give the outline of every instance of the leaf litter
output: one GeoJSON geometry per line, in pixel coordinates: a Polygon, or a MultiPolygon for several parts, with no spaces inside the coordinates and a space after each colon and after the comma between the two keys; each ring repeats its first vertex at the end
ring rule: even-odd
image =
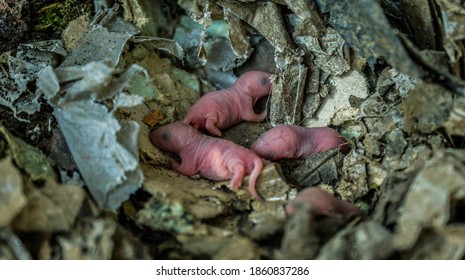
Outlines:
{"type": "MultiPolygon", "coordinates": [[[[230,1],[180,0],[176,3],[131,0],[109,7],[105,1],[95,1],[95,15],[76,17],[60,39],[3,45],[0,66],[0,168],[4,175],[0,181],[0,259],[413,259],[463,259],[465,255],[464,199],[465,195],[464,115],[463,49],[465,5],[460,1],[445,0],[387,1],[230,1]],[[245,187],[233,193],[227,182],[213,182],[196,176],[186,177],[169,169],[169,156],[150,143],[148,133],[155,127],[182,119],[192,104],[204,93],[231,85],[248,68],[273,72],[271,97],[257,105],[269,111],[266,123],[242,123],[225,131],[223,137],[247,147],[269,128],[281,124],[298,124],[308,127],[329,126],[335,128],[350,142],[351,150],[345,155],[332,150],[301,160],[285,160],[267,164],[257,182],[257,189],[265,201],[255,201],[245,187]],[[291,216],[286,214],[285,207],[303,188],[315,185],[339,199],[354,203],[363,214],[349,218],[336,214],[321,214],[297,203],[291,216]]],[[[0,22],[13,21],[0,27],[11,33],[11,26],[23,26],[25,18],[1,16],[0,22]]]]}

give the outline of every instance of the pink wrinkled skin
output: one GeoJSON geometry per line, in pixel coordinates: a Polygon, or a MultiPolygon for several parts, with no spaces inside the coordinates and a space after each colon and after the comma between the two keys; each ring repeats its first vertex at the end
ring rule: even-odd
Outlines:
{"type": "Polygon", "coordinates": [[[249,184],[249,189],[251,193],[256,199],[261,200],[255,188],[255,183],[263,168],[263,160],[252,151],[242,147],[230,141],[207,136],[202,134],[193,127],[178,122],[166,125],[152,131],[149,136],[151,141],[157,146],[163,150],[178,154],[181,158],[181,163],[173,159],[171,161],[173,169],[187,176],[191,176],[198,173],[204,177],[216,181],[231,179],[231,186],[233,190],[237,190],[241,186],[242,180],[245,175],[250,175],[249,184]]]}
{"type": "Polygon", "coordinates": [[[258,99],[269,94],[271,89],[271,85],[269,78],[271,74],[260,71],[250,71],[240,76],[232,86],[226,89],[210,92],[201,97],[189,110],[182,122],[190,125],[198,129],[205,130],[214,135],[221,136],[221,130],[243,121],[261,122],[265,120],[267,114],[266,110],[259,114],[254,113],[253,107],[258,99]]]}
{"type": "Polygon", "coordinates": [[[325,215],[332,214],[339,214],[346,218],[349,218],[360,214],[360,210],[353,204],[349,202],[337,199],[333,196],[327,192],[317,187],[308,187],[299,192],[294,200],[289,203],[286,207],[286,211],[288,215],[292,215],[294,212],[294,205],[297,203],[305,204],[303,205],[310,207],[310,209],[316,213],[325,215]]]}
{"type": "Polygon", "coordinates": [[[251,149],[263,158],[270,160],[289,159],[302,159],[314,154],[319,153],[334,148],[340,148],[343,153],[348,153],[348,147],[344,138],[335,130],[327,127],[315,128],[306,128],[294,125],[280,125],[271,129],[264,133],[251,145],[251,149]]]}

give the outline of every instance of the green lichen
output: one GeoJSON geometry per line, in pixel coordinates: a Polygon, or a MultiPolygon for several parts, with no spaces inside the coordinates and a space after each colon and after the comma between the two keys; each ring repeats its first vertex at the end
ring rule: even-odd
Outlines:
{"type": "Polygon", "coordinates": [[[359,201],[354,204],[360,209],[360,211],[364,214],[368,214],[371,208],[369,203],[365,201],[359,201]]]}
{"type": "Polygon", "coordinates": [[[44,181],[49,179],[56,180],[56,175],[54,170],[47,157],[38,149],[28,144],[22,140],[11,135],[9,131],[4,127],[0,124],[0,135],[2,135],[2,139],[6,140],[11,151],[13,157],[17,165],[27,173],[28,173],[33,181],[37,180],[44,181]]]}
{"type": "Polygon", "coordinates": [[[61,31],[73,20],[84,14],[90,15],[92,12],[92,3],[88,1],[64,0],[66,1],[57,1],[54,3],[39,7],[40,6],[32,7],[37,17],[36,22],[34,26],[34,30],[39,31],[47,31],[51,30],[56,31],[61,31]]]}
{"type": "Polygon", "coordinates": [[[379,185],[375,183],[371,183],[370,185],[370,189],[373,190],[378,191],[379,189],[379,185]]]}
{"type": "Polygon", "coordinates": [[[152,201],[148,202],[145,209],[138,212],[138,222],[147,226],[155,230],[174,232],[184,234],[193,232],[195,222],[192,215],[185,211],[184,207],[179,202],[167,203],[163,201],[152,199],[152,201]]]}
{"type": "Polygon", "coordinates": [[[57,3],[50,5],[39,10],[38,12],[40,16],[40,19],[37,25],[35,25],[34,29],[38,31],[44,31],[49,29],[56,30],[54,31],[63,29],[63,23],[62,8],[62,4],[58,3],[57,3]]]}

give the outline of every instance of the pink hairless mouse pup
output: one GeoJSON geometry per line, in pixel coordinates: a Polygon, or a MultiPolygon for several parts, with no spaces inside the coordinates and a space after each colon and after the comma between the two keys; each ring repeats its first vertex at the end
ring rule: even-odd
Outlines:
{"type": "MultiPolygon", "coordinates": [[[[327,127],[317,128],[309,128],[293,125],[280,125],[271,129],[264,133],[251,145],[251,149],[255,151],[258,155],[268,160],[291,159],[303,159],[320,152],[335,148],[340,148],[341,152],[347,153],[349,148],[345,139],[335,130],[327,127]]],[[[295,199],[286,206],[286,210],[289,215],[292,215],[294,211],[294,203],[300,203],[310,206],[313,211],[320,214],[340,214],[347,218],[360,214],[360,210],[352,203],[338,199],[318,187],[309,187],[300,191],[297,195],[295,199]]]]}
{"type": "Polygon", "coordinates": [[[191,176],[198,173],[206,178],[217,181],[231,179],[231,186],[233,190],[237,190],[241,186],[243,177],[250,174],[249,185],[249,189],[254,198],[261,199],[256,190],[255,183],[263,168],[263,160],[252,151],[242,147],[230,141],[207,136],[202,134],[197,130],[189,125],[178,122],[166,125],[156,129],[150,133],[150,140],[157,146],[163,150],[170,152],[177,153],[181,158],[182,162],[171,159],[173,169],[187,176],[191,176]]]}
{"type": "Polygon", "coordinates": [[[288,215],[292,215],[294,211],[295,204],[299,203],[310,206],[312,211],[316,213],[325,215],[332,214],[339,214],[344,217],[349,218],[360,214],[360,210],[353,204],[349,202],[338,199],[322,189],[317,187],[307,187],[299,192],[295,198],[286,206],[286,211],[288,215]]]}
{"type": "Polygon", "coordinates": [[[251,149],[256,152],[259,156],[269,160],[290,159],[302,159],[314,154],[334,148],[341,148],[342,153],[347,153],[348,147],[344,138],[335,130],[327,127],[317,128],[309,128],[293,125],[279,125],[264,133],[251,145],[251,149]]]}
{"type": "Polygon", "coordinates": [[[204,95],[191,107],[182,122],[190,125],[198,129],[205,130],[212,134],[219,136],[221,135],[221,130],[229,127],[242,121],[248,121],[261,122],[265,120],[267,114],[266,110],[258,114],[254,112],[253,107],[258,99],[269,94],[271,89],[271,85],[269,78],[271,74],[260,71],[251,71],[245,73],[239,77],[233,85],[229,88],[211,92],[204,95]]]}

